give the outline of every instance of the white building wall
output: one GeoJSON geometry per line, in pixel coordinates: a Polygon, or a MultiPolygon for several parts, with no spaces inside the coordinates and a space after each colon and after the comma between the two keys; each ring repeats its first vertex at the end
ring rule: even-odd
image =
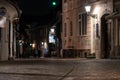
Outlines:
{"type": "Polygon", "coordinates": [[[9,33],[9,28],[10,30],[13,29],[13,25],[12,24],[15,19],[18,18],[18,13],[15,7],[11,5],[11,4],[4,0],[1,0],[0,3],[0,7],[4,7],[6,10],[6,16],[5,14],[6,19],[5,26],[2,28],[1,33],[0,49],[0,60],[8,60],[8,59],[10,56],[11,55],[12,55],[14,51],[13,50],[14,46],[13,48],[13,31],[14,30],[10,31],[11,33],[9,33]],[[12,52],[9,52],[9,42],[10,42],[11,48],[10,46],[10,51],[12,52]],[[12,35],[10,37],[11,41],[10,41],[9,40],[9,34],[10,34],[12,35]],[[10,23],[9,25],[9,21],[11,21],[10,23]],[[10,54],[9,56],[9,53],[12,53],[10,54]]]}
{"type": "MultiPolygon", "coordinates": [[[[9,54],[8,50],[9,52],[8,45],[8,41],[9,43],[8,38],[8,33],[7,35],[8,31],[7,33],[8,27],[7,26],[3,28],[2,27],[2,31],[1,42],[1,50],[0,59],[3,60],[8,60],[8,52],[9,54]]],[[[7,25],[7,24],[6,23],[6,25],[7,25]]]]}

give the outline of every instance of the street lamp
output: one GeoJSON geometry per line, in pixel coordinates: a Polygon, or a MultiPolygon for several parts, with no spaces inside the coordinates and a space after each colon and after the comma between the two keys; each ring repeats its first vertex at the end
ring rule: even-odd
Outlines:
{"type": "Polygon", "coordinates": [[[87,5],[86,7],[85,5],[85,9],[87,13],[89,13],[91,9],[91,6],[87,5]]]}
{"type": "Polygon", "coordinates": [[[88,14],[88,16],[90,16],[94,18],[97,18],[97,14],[90,14],[91,8],[91,6],[90,5],[86,5],[85,8],[85,9],[88,14]]]}

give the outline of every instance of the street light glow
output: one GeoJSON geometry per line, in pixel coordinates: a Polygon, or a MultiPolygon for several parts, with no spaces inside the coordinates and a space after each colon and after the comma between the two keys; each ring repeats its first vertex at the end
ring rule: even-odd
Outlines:
{"type": "Polygon", "coordinates": [[[56,2],[52,2],[52,5],[55,6],[56,4],[56,2]]]}
{"type": "Polygon", "coordinates": [[[101,7],[100,6],[96,6],[93,12],[93,14],[97,14],[100,13],[100,9],[101,7]]]}
{"type": "Polygon", "coordinates": [[[54,33],[56,31],[53,29],[51,29],[51,33],[54,33]]]}
{"type": "Polygon", "coordinates": [[[35,48],[35,43],[34,44],[33,42],[32,47],[35,48]]]}
{"type": "Polygon", "coordinates": [[[91,8],[91,6],[87,5],[89,6],[85,6],[85,9],[87,13],[90,12],[91,8]]]}

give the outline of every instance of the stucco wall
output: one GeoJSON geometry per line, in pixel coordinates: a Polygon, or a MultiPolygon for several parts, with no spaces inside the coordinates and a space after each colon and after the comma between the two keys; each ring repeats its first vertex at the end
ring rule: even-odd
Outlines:
{"type": "MultiPolygon", "coordinates": [[[[6,13],[5,18],[6,16],[6,21],[4,25],[5,25],[4,28],[1,29],[1,34],[0,49],[1,49],[0,52],[0,60],[8,60],[9,55],[9,44],[13,45],[11,44],[13,44],[13,40],[11,41],[9,41],[9,34],[11,34],[11,40],[13,37],[12,38],[13,34],[13,25],[11,25],[13,21],[17,18],[18,18],[18,14],[19,14],[14,6],[9,3],[5,0],[1,0],[0,3],[0,7],[4,7],[6,9],[6,13]],[[10,31],[9,33],[9,29],[11,29],[10,31]],[[12,31],[12,35],[11,33],[12,31]]],[[[12,47],[10,47],[11,51],[12,49],[12,47]]]]}

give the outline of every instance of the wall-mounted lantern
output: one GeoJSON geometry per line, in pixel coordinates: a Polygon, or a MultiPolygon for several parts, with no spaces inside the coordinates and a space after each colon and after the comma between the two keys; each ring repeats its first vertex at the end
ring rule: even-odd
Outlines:
{"type": "Polygon", "coordinates": [[[85,7],[86,13],[87,11],[88,16],[90,16],[94,18],[97,18],[97,14],[90,14],[91,8],[91,6],[90,5],[86,5],[85,7]]]}
{"type": "Polygon", "coordinates": [[[91,6],[87,5],[86,7],[85,5],[85,9],[88,14],[91,10],[91,6]]]}
{"type": "MultiPolygon", "coordinates": [[[[95,13],[96,12],[95,14],[91,14],[90,11],[91,11],[91,7],[92,6],[88,5],[84,7],[86,8],[85,9],[88,15],[89,16],[90,16],[95,19],[99,18],[98,17],[97,15],[98,11],[96,10],[99,10],[99,7],[96,7],[95,13]]],[[[99,25],[97,21],[96,26],[96,37],[100,38],[98,37],[100,37],[99,34],[99,25]]]]}

